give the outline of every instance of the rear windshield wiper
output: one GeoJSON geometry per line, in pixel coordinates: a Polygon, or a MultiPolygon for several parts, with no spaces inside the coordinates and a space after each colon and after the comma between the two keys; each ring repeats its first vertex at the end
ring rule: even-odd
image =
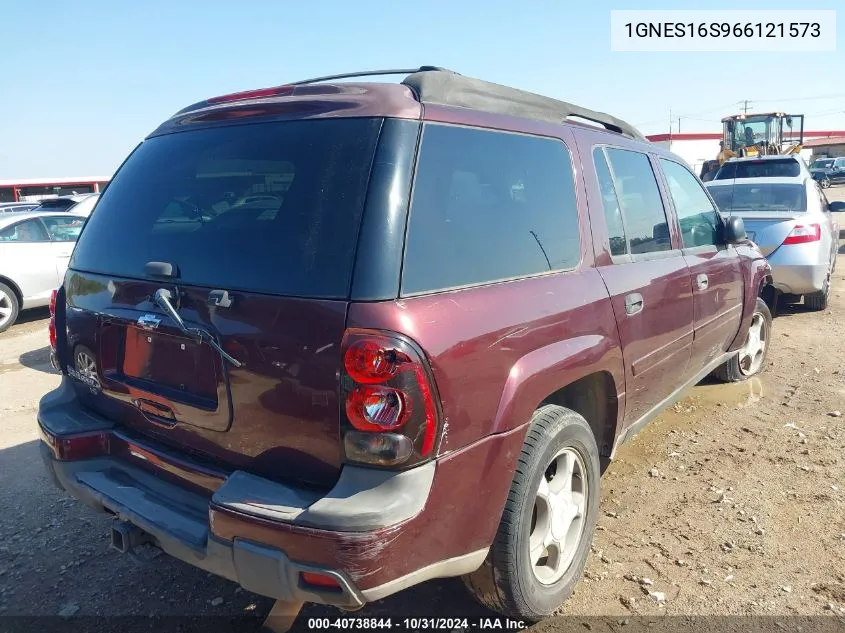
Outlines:
{"type": "Polygon", "coordinates": [[[154,294],[154,301],[177,325],[180,330],[193,339],[199,342],[205,341],[217,351],[218,351],[223,358],[238,368],[242,367],[244,364],[227,353],[207,331],[197,328],[188,328],[170,301],[173,297],[170,291],[162,288],[157,290],[154,294]]]}

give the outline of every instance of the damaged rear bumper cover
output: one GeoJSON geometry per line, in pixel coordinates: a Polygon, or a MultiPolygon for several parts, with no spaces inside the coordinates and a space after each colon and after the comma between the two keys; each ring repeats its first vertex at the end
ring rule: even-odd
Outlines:
{"type": "Polygon", "coordinates": [[[483,561],[487,550],[449,559],[374,587],[360,588],[344,564],[325,556],[325,544],[351,538],[366,542],[367,537],[388,529],[400,529],[423,510],[430,493],[436,467],[434,462],[400,473],[345,466],[334,489],[323,495],[273,482],[242,471],[231,472],[212,493],[172,482],[149,455],[128,450],[142,461],[132,461],[108,451],[70,461],[59,459],[61,440],[92,433],[105,438],[104,447],[129,441],[106,419],[82,407],[65,377],[61,386],[42,399],[37,416],[42,438],[41,453],[49,473],[57,485],[82,502],[139,528],[164,552],[187,563],[236,582],[249,591],[280,600],[324,603],[353,609],[432,577],[458,575],[475,570],[483,561]],[[214,530],[215,517],[225,517],[229,532],[233,523],[244,528],[235,531],[249,534],[251,525],[276,526],[286,535],[300,539],[295,561],[284,548],[240,537],[222,538],[214,530]],[[301,574],[310,572],[334,578],[336,588],[307,584],[301,574]],[[313,539],[313,557],[301,547],[302,539],[313,539]]]}

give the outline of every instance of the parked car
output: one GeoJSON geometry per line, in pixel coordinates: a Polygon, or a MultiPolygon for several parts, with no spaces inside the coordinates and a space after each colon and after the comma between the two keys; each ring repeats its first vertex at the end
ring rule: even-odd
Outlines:
{"type": "Polygon", "coordinates": [[[38,205],[37,203],[15,202],[9,203],[0,203],[0,213],[16,213],[30,211],[36,208],[38,205]]]}
{"type": "Polygon", "coordinates": [[[74,244],[85,221],[85,216],[66,213],[21,212],[12,214],[0,214],[0,332],[6,331],[16,320],[21,310],[48,305],[52,293],[63,278],[74,244]]]}
{"type": "Polygon", "coordinates": [[[768,155],[756,157],[732,158],[723,164],[712,180],[728,180],[750,178],[790,178],[803,176],[810,177],[811,173],[805,161],[799,155],[768,155]]]}
{"type": "Polygon", "coordinates": [[[706,185],[721,211],[731,217],[741,217],[744,221],[748,236],[759,246],[771,265],[775,287],[786,302],[798,302],[803,297],[804,304],[812,310],[823,310],[827,307],[830,288],[830,278],[835,266],[838,249],[839,221],[831,211],[840,211],[844,203],[830,203],[814,179],[802,175],[790,178],[749,178],[735,181],[715,180],[706,185]]]}
{"type": "Polygon", "coordinates": [[[64,211],[78,213],[84,215],[89,215],[99,197],[100,193],[86,193],[84,194],[76,194],[45,199],[41,200],[39,206],[34,210],[47,212],[64,211]]]}
{"type": "Polygon", "coordinates": [[[824,188],[828,188],[833,184],[845,182],[845,157],[840,158],[817,159],[810,166],[810,170],[813,177],[824,188]]]}
{"type": "Polygon", "coordinates": [[[55,302],[53,361],[63,374],[61,386],[44,397],[37,413],[45,462],[56,483],[73,496],[115,517],[111,544],[122,552],[149,542],[171,555],[276,600],[279,610],[296,613],[303,600],[353,609],[434,577],[462,576],[478,599],[504,614],[533,622],[550,614],[571,594],[587,560],[599,508],[601,463],[690,387],[712,372],[726,381],[741,381],[764,370],[772,320],[762,294],[771,282],[769,263],[745,235],[742,218],[723,220],[699,180],[680,158],[649,142],[622,120],[555,100],[430,67],[410,72],[401,83],[302,83],[210,99],[184,109],[151,133],[120,168],[86,224],[55,302]],[[230,207],[228,202],[260,193],[278,195],[230,207]],[[606,129],[568,120],[577,115],[606,129]]]}

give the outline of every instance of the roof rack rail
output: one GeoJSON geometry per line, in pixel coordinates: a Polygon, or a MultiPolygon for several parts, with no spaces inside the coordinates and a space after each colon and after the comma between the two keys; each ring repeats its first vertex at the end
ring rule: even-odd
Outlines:
{"type": "Polygon", "coordinates": [[[422,66],[418,68],[408,69],[394,69],[363,71],[331,75],[286,83],[285,85],[293,86],[310,84],[339,79],[343,79],[372,76],[402,75],[408,75],[420,72],[438,71],[443,72],[454,72],[447,69],[435,66],[422,66]]]}
{"type": "Polygon", "coordinates": [[[472,109],[540,120],[553,123],[560,123],[574,116],[598,124],[612,131],[641,141],[648,141],[635,127],[616,117],[545,96],[461,75],[452,71],[431,67],[424,67],[406,76],[402,83],[412,89],[422,103],[464,107],[472,109]]]}
{"type": "Polygon", "coordinates": [[[331,75],[286,83],[290,86],[304,85],[334,80],[373,76],[407,75],[401,83],[412,89],[421,103],[426,103],[462,107],[494,113],[524,117],[554,123],[559,123],[574,117],[598,124],[611,131],[642,141],[647,140],[635,127],[616,117],[545,96],[466,76],[445,68],[430,65],[409,69],[389,69],[353,72],[331,75]]]}

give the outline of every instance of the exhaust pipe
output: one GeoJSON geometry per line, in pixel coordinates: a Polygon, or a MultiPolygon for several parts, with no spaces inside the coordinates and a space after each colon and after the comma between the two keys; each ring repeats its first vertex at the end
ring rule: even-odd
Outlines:
{"type": "Polygon", "coordinates": [[[151,540],[148,534],[139,528],[128,522],[116,519],[112,524],[111,529],[111,542],[110,546],[114,549],[124,554],[131,553],[135,547],[149,543],[151,540]]]}

